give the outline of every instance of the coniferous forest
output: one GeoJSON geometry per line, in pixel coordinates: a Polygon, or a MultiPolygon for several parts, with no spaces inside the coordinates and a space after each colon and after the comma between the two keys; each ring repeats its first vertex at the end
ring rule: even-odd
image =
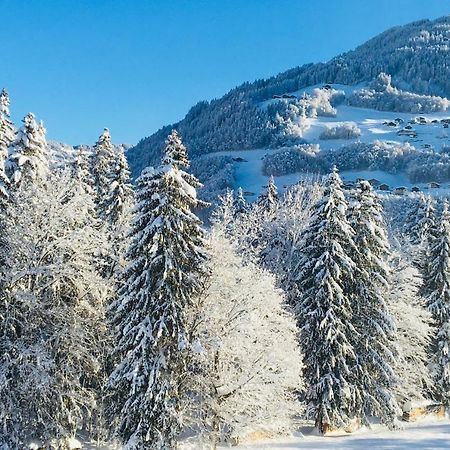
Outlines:
{"type": "Polygon", "coordinates": [[[249,204],[242,189],[229,190],[212,206],[197,196],[201,184],[190,171],[189,153],[176,129],[169,133],[159,165],[145,168],[132,184],[124,147],[113,145],[108,128],[103,131],[95,145],[77,147],[70,160],[63,160],[46,140],[46,129],[30,112],[17,129],[10,119],[8,93],[3,89],[0,98],[0,334],[0,449],[11,450],[30,448],[67,450],[79,439],[100,443],[115,442],[129,450],[175,449],[187,440],[211,447],[289,434],[308,423],[322,434],[380,422],[391,430],[400,428],[402,415],[409,405],[450,405],[450,216],[448,202],[419,193],[408,197],[379,196],[368,181],[361,180],[351,189],[346,190],[336,166],[327,175],[308,178],[279,192],[272,176],[256,201],[249,204]],[[204,223],[199,218],[204,210],[212,211],[204,223]]]}

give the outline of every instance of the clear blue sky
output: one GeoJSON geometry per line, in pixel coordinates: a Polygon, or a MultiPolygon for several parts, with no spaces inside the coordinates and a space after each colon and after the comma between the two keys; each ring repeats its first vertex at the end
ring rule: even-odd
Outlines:
{"type": "Polygon", "coordinates": [[[436,18],[450,13],[450,0],[208,0],[0,0],[1,25],[0,30],[1,54],[0,86],[6,86],[11,94],[13,119],[18,122],[29,110],[45,121],[49,138],[73,144],[94,142],[103,127],[108,126],[115,142],[135,143],[161,126],[181,119],[192,105],[200,100],[218,97],[242,82],[270,76],[286,69],[309,62],[325,61],[341,52],[349,50],[388,28],[423,18],[436,18]]]}

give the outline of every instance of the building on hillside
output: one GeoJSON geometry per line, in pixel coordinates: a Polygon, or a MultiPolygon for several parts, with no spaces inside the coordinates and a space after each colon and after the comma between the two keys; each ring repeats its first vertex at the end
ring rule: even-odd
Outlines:
{"type": "Polygon", "coordinates": [[[407,192],[408,191],[406,187],[402,186],[400,187],[398,187],[392,192],[396,195],[405,195],[407,192]]]}
{"type": "Polygon", "coordinates": [[[398,131],[397,134],[398,136],[402,136],[413,137],[413,138],[417,137],[417,135],[416,131],[411,128],[412,129],[407,129],[405,126],[405,128],[398,131]]]}

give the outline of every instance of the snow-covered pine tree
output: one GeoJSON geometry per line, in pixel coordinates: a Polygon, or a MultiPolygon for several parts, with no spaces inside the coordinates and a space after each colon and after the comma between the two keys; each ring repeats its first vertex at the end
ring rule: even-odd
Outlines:
{"type": "Polygon", "coordinates": [[[111,274],[124,266],[123,256],[128,246],[127,236],[130,222],[134,196],[133,189],[130,183],[130,173],[128,164],[122,147],[120,147],[118,151],[116,164],[111,171],[111,181],[110,190],[104,202],[104,217],[107,223],[109,239],[111,244],[112,251],[110,264],[110,272],[111,274]]]}
{"type": "Polygon", "coordinates": [[[432,346],[434,358],[434,375],[438,388],[438,396],[444,404],[449,405],[450,401],[450,281],[450,214],[448,210],[448,202],[445,201],[437,232],[432,234],[429,255],[429,261],[425,287],[427,295],[427,306],[432,315],[436,330],[432,346]]]}
{"type": "Polygon", "coordinates": [[[133,194],[133,190],[130,181],[130,172],[127,160],[122,147],[120,147],[117,153],[116,159],[116,163],[113,167],[111,173],[111,182],[109,192],[104,202],[106,218],[109,223],[114,227],[118,224],[122,224],[129,221],[129,211],[132,204],[133,194]]]}
{"type": "Polygon", "coordinates": [[[10,155],[7,166],[7,173],[11,182],[16,186],[27,181],[41,181],[47,176],[48,170],[48,163],[49,157],[47,144],[45,136],[45,129],[42,123],[38,124],[33,113],[29,113],[23,120],[23,126],[19,129],[10,149],[10,155]]]}
{"type": "Polygon", "coordinates": [[[118,362],[109,379],[111,414],[119,419],[117,434],[127,449],[172,449],[176,447],[176,438],[179,430],[185,393],[183,387],[187,376],[186,367],[190,357],[190,326],[186,311],[193,306],[204,289],[207,272],[206,264],[205,237],[200,220],[190,211],[201,204],[196,195],[196,190],[200,185],[196,178],[182,170],[189,165],[186,149],[174,130],[167,139],[162,165],[158,169],[146,168],[137,180],[135,217],[131,226],[131,243],[127,255],[129,266],[124,272],[118,300],[112,304],[113,323],[117,342],[113,357],[118,362]]]}
{"type": "Polygon", "coordinates": [[[262,210],[267,213],[273,211],[274,207],[278,200],[278,190],[274,180],[274,176],[270,176],[267,187],[265,192],[261,193],[257,201],[257,203],[262,210]]]}
{"type": "Polygon", "coordinates": [[[252,263],[248,264],[239,256],[226,236],[222,223],[214,227],[211,240],[211,280],[202,308],[198,328],[198,336],[201,347],[198,358],[201,371],[196,371],[199,390],[197,405],[202,412],[195,411],[193,419],[197,428],[201,417],[201,429],[215,449],[219,441],[238,440],[252,433],[280,433],[292,430],[292,421],[299,412],[301,406],[294,394],[303,388],[301,376],[301,357],[297,341],[297,332],[294,318],[284,310],[284,299],[281,291],[274,287],[274,276],[252,263]]]}
{"type": "Polygon", "coordinates": [[[408,253],[399,252],[403,250],[400,246],[398,250],[392,257],[392,268],[391,289],[389,293],[389,308],[395,318],[397,329],[398,357],[395,364],[395,370],[398,376],[399,380],[395,387],[396,396],[400,405],[404,406],[407,402],[431,398],[434,387],[429,365],[430,356],[429,351],[432,336],[431,315],[425,306],[423,298],[420,294],[422,279],[418,269],[412,261],[408,253]]]}
{"type": "Polygon", "coordinates": [[[210,220],[214,223],[222,223],[224,228],[228,234],[230,233],[235,215],[235,203],[234,194],[233,190],[227,188],[224,195],[218,197],[218,204],[216,208],[213,212],[210,220]]]}
{"type": "Polygon", "coordinates": [[[94,186],[94,182],[92,174],[92,163],[93,155],[89,147],[84,146],[80,146],[77,150],[73,164],[74,176],[80,183],[83,187],[84,190],[93,196],[95,195],[94,186]]]}
{"type": "Polygon", "coordinates": [[[424,244],[426,240],[428,229],[433,226],[434,219],[435,221],[433,201],[430,196],[426,196],[421,192],[414,200],[412,207],[405,221],[405,230],[410,237],[412,244],[417,245],[424,244]]]}
{"type": "Polygon", "coordinates": [[[0,94],[0,196],[4,199],[8,196],[7,189],[9,184],[9,180],[6,174],[6,170],[5,163],[8,157],[8,148],[14,140],[15,134],[14,126],[10,120],[9,105],[10,103],[8,94],[4,88],[0,94]]]}
{"type": "Polygon", "coordinates": [[[95,268],[95,252],[106,245],[98,231],[98,226],[92,219],[94,205],[90,196],[81,189],[69,170],[52,174],[40,183],[23,183],[10,194],[15,197],[8,205],[7,231],[9,251],[9,269],[2,280],[3,285],[0,309],[0,447],[13,450],[26,448],[30,440],[40,440],[47,449],[66,450],[68,442],[83,425],[95,406],[97,382],[100,368],[100,351],[104,337],[103,306],[108,290],[95,268]]]}
{"type": "Polygon", "coordinates": [[[111,183],[112,170],[116,162],[116,157],[113,145],[112,146],[110,133],[108,128],[105,128],[94,146],[93,164],[92,168],[94,187],[97,198],[98,215],[105,220],[106,214],[106,207],[105,203],[110,191],[111,183]]]}
{"type": "Polygon", "coordinates": [[[237,191],[236,196],[234,200],[234,212],[235,216],[239,216],[239,215],[247,213],[249,209],[249,206],[245,198],[242,187],[239,187],[237,191]]]}
{"type": "Polygon", "coordinates": [[[304,377],[307,389],[306,396],[308,416],[314,418],[316,427],[324,433],[328,428],[344,427],[355,417],[361,394],[353,373],[357,358],[352,343],[355,339],[356,331],[352,323],[353,282],[357,266],[351,257],[356,248],[353,239],[354,233],[346,217],[348,205],[345,199],[340,178],[335,167],[327,180],[323,197],[317,204],[311,221],[302,234],[302,238],[293,258],[293,277],[296,281],[297,296],[291,299],[296,315],[301,335],[300,339],[304,360],[304,377]]]}
{"type": "Polygon", "coordinates": [[[393,390],[397,380],[393,367],[396,360],[396,327],[387,305],[386,297],[389,287],[390,270],[387,263],[390,252],[390,248],[385,229],[381,203],[368,182],[362,180],[357,187],[354,200],[349,211],[349,220],[354,232],[354,242],[356,246],[351,257],[357,266],[354,274],[353,303],[353,313],[352,322],[357,332],[351,340],[357,356],[357,365],[356,370],[359,389],[363,397],[358,416],[362,418],[363,423],[368,424],[367,414],[378,417],[389,426],[395,426],[400,412],[393,390]]]}

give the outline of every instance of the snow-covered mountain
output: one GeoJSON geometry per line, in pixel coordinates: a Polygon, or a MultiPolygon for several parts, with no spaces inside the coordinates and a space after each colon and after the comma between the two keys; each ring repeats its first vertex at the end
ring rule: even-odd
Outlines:
{"type": "MultiPolygon", "coordinates": [[[[292,69],[271,78],[241,85],[219,99],[200,102],[191,109],[183,120],[165,127],[141,141],[126,153],[135,177],[144,167],[158,162],[165,138],[173,127],[180,132],[193,160],[193,170],[206,184],[206,196],[210,198],[228,186],[237,186],[240,171],[249,157],[261,161],[262,156],[280,149],[298,149],[299,145],[309,143],[318,144],[315,156],[300,154],[301,164],[281,171],[283,175],[299,172],[318,172],[329,169],[330,164],[340,165],[341,156],[363,151],[373,154],[374,141],[382,141],[382,156],[378,155],[375,159],[395,158],[400,166],[388,169],[370,161],[359,161],[356,167],[339,167],[343,169],[384,169],[387,173],[402,172],[410,183],[450,180],[450,161],[447,154],[447,123],[450,93],[450,15],[433,21],[424,20],[388,30],[350,52],[340,55],[326,63],[310,64],[292,69]],[[259,149],[258,157],[247,151],[259,149]],[[399,147],[405,155],[398,161],[399,147]],[[366,147],[356,145],[360,140],[366,147]],[[245,157],[235,152],[245,152],[245,157]],[[341,151],[339,155],[330,151],[341,151]]],[[[252,167],[261,176],[270,174],[268,161],[260,164],[261,169],[252,167]]],[[[257,191],[256,187],[243,185],[245,189],[257,191]]]]}

